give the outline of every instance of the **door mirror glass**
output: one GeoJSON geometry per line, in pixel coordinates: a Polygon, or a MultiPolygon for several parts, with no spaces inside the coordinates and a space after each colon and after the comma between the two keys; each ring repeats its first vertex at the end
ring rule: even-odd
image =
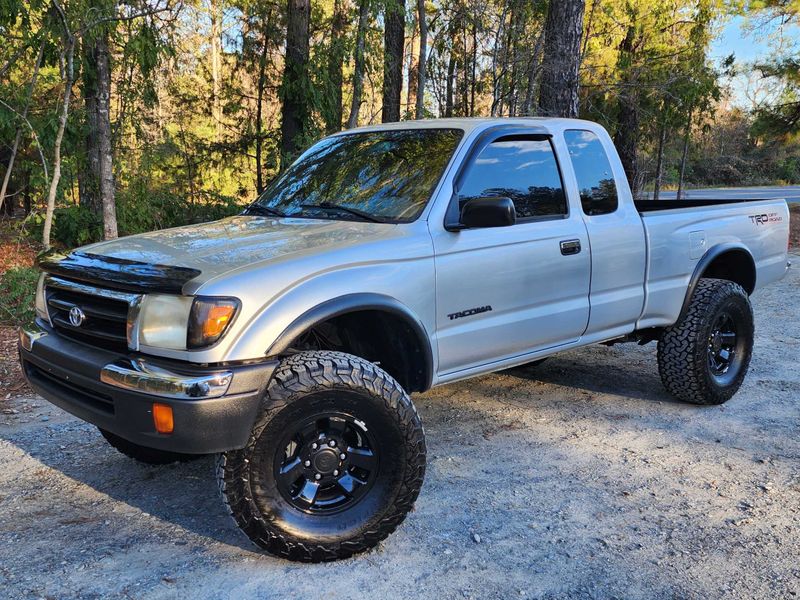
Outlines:
{"type": "Polygon", "coordinates": [[[466,228],[477,228],[510,226],[516,224],[516,213],[514,203],[510,198],[501,196],[494,196],[490,197],[482,197],[460,198],[460,224],[466,228]]]}

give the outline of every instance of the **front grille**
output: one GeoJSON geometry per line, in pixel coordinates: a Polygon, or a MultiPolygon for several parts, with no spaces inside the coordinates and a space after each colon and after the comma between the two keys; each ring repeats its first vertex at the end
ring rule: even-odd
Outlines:
{"type": "Polygon", "coordinates": [[[35,385],[61,398],[66,399],[75,404],[81,404],[98,411],[111,415],[115,414],[115,409],[113,399],[107,395],[84,387],[50,373],[28,361],[24,361],[24,367],[29,380],[35,385]]]}
{"type": "Polygon", "coordinates": [[[130,303],[126,300],[125,295],[114,292],[108,292],[80,284],[59,280],[51,279],[46,282],[45,291],[50,322],[59,334],[91,345],[122,352],[127,351],[127,330],[128,314],[130,303]],[[77,325],[70,320],[70,311],[76,307],[84,317],[77,325]]]}

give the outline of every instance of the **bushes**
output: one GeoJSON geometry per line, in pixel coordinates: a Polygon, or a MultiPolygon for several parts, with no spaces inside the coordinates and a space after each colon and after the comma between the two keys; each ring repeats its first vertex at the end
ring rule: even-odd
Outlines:
{"type": "MultiPolygon", "coordinates": [[[[220,219],[240,212],[244,206],[235,198],[207,193],[198,194],[202,199],[192,202],[167,190],[152,190],[143,186],[134,185],[117,193],[117,213],[118,229],[120,236],[220,219]]],[[[84,206],[72,205],[55,210],[52,234],[53,241],[60,246],[71,248],[102,240],[103,230],[101,218],[84,206]]],[[[42,219],[32,219],[32,233],[40,239],[42,230],[42,219]]]]}
{"type": "Polygon", "coordinates": [[[198,199],[190,200],[186,196],[176,194],[170,189],[151,188],[140,181],[135,181],[117,196],[117,216],[120,235],[126,235],[215,220],[239,213],[243,207],[236,198],[205,192],[197,192],[198,199]]]}
{"type": "Polygon", "coordinates": [[[35,316],[35,310],[34,306],[36,286],[39,274],[38,268],[32,267],[14,267],[0,274],[0,317],[3,323],[19,326],[28,326],[33,323],[35,316]]]}

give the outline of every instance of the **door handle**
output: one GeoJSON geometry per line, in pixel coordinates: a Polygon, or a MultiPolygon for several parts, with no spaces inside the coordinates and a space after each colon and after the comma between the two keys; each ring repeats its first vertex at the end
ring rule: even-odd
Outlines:
{"type": "Polygon", "coordinates": [[[580,253],[581,249],[581,245],[580,240],[575,239],[571,240],[565,240],[560,242],[560,249],[562,255],[572,255],[580,253]]]}

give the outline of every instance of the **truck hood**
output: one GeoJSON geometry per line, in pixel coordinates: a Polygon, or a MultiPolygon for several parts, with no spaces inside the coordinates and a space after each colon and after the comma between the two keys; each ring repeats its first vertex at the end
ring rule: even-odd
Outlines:
{"type": "Polygon", "coordinates": [[[329,220],[251,216],[235,216],[218,221],[151,232],[98,243],[81,248],[81,252],[117,259],[194,269],[201,273],[193,281],[193,288],[220,275],[264,261],[278,261],[360,244],[388,234],[395,229],[396,225],[338,220],[329,220]]]}

